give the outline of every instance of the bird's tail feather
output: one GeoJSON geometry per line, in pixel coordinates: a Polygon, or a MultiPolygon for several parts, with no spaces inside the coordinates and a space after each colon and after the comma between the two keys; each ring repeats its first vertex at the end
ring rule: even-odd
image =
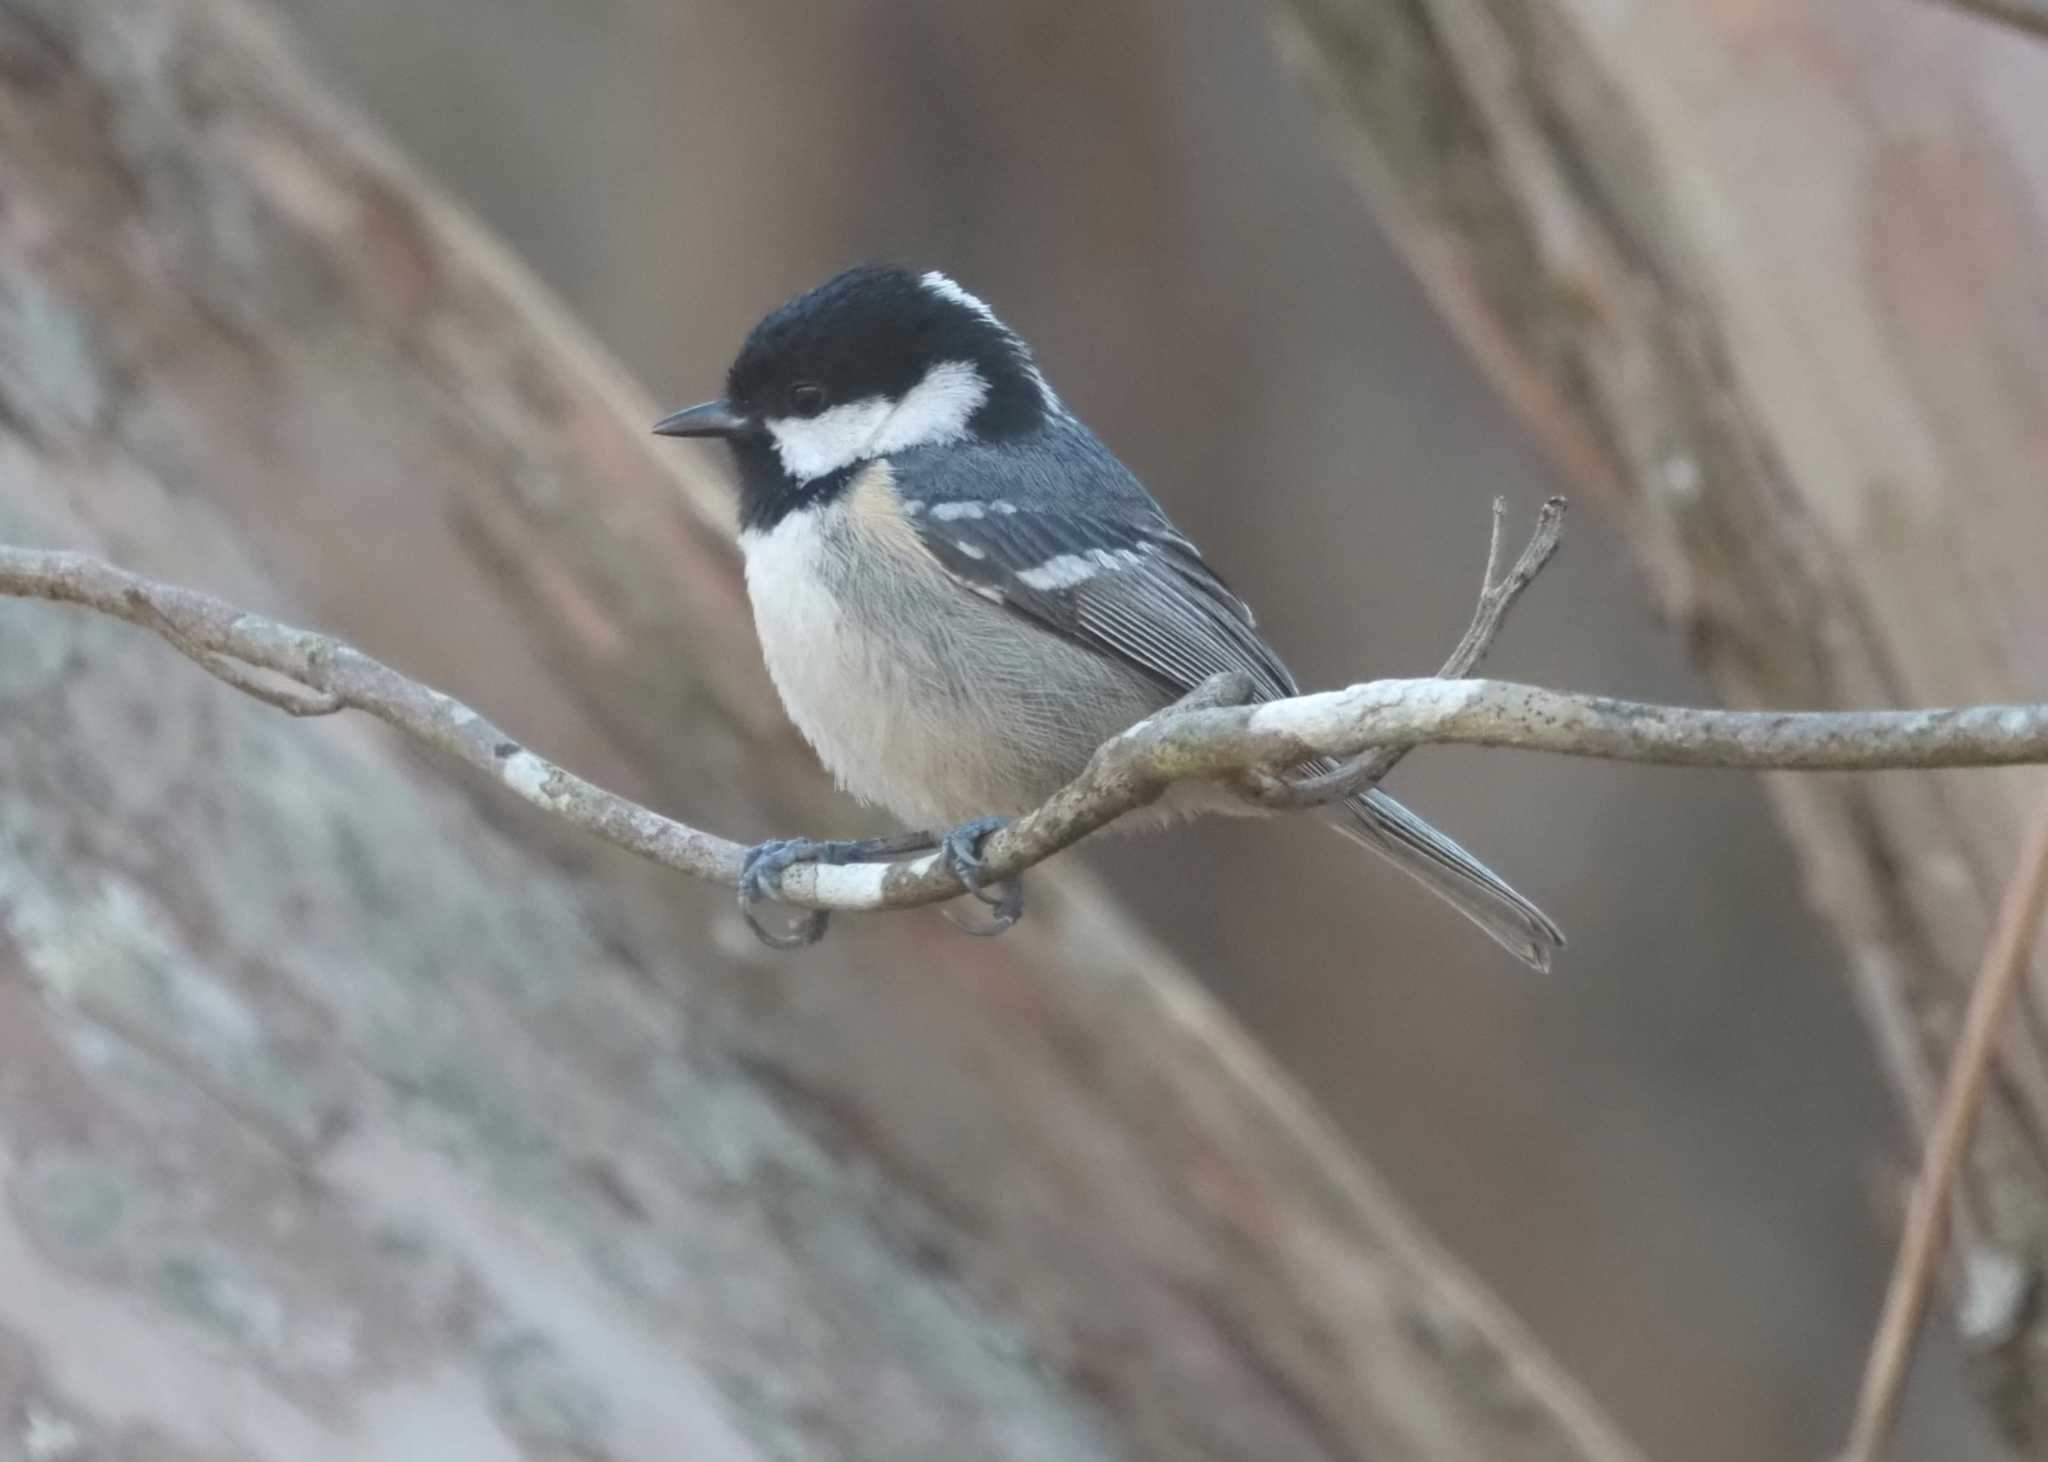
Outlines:
{"type": "Polygon", "coordinates": [[[1565,944],[1564,935],[1548,916],[1458,844],[1376,788],[1346,804],[1347,814],[1331,822],[1340,833],[1384,856],[1438,895],[1516,956],[1538,970],[1548,970],[1553,953],[1565,944]]]}

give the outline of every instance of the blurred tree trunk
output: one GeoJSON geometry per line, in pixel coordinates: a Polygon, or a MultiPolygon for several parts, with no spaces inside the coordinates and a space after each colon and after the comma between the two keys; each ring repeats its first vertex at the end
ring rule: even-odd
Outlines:
{"type": "MultiPolygon", "coordinates": [[[[1186,979],[1075,877],[1039,877],[1034,919],[994,946],[963,939],[924,916],[846,921],[818,951],[771,957],[741,935],[727,898],[565,837],[484,787],[464,791],[364,721],[291,722],[218,686],[139,633],[46,605],[5,603],[0,630],[0,1409],[25,1455],[190,1458],[1516,1458],[1622,1462],[1633,1455],[1186,979]]],[[[569,766],[739,836],[825,826],[834,805],[766,694],[727,541],[644,431],[653,412],[513,264],[309,80],[241,0],[0,0],[0,539],[86,549],[334,630],[476,703],[569,766]]]]}
{"type": "MultiPolygon", "coordinates": [[[[1607,0],[1290,0],[1288,43],[1340,107],[1362,183],[1436,298],[1526,417],[1580,478],[1604,493],[1631,529],[1658,601],[1735,704],[1829,707],[2040,699],[2048,682],[2048,47],[1936,3],[1817,0],[1796,6],[1607,0]]],[[[1775,803],[1804,863],[1812,903],[1840,939],[1877,1044],[1911,1112],[1927,1107],[2030,803],[2048,791],[2036,772],[1774,779],[1775,803]]],[[[2048,970],[2036,966],[1977,1145],[1963,1231],[1968,1324],[2000,1425],[2016,1447],[2039,1448],[2048,1416],[2048,1320],[2024,1299],[2048,1250],[2048,970]]]]}

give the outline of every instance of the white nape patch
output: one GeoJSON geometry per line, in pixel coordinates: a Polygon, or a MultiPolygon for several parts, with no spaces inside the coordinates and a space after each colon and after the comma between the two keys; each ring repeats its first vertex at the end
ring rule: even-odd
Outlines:
{"type": "Polygon", "coordinates": [[[989,323],[1007,331],[1007,329],[985,302],[965,289],[943,272],[933,270],[924,274],[919,281],[925,289],[973,312],[989,323]]]}
{"type": "Polygon", "coordinates": [[[1072,587],[1095,577],[1098,573],[1136,566],[1142,559],[1142,552],[1132,549],[1095,549],[1082,553],[1058,555],[1018,574],[1019,581],[1033,590],[1050,591],[1072,587]]]}
{"type": "Polygon", "coordinates": [[[985,550],[977,546],[963,541],[953,540],[950,544],[956,552],[971,560],[983,560],[986,556],[985,550]]]}
{"type": "Polygon", "coordinates": [[[899,402],[876,396],[835,406],[813,418],[789,417],[767,418],[766,423],[785,471],[797,481],[808,482],[866,460],[917,447],[948,444],[967,436],[968,424],[989,393],[988,383],[969,361],[946,361],[935,364],[899,402]]]}
{"type": "Polygon", "coordinates": [[[983,504],[973,501],[955,501],[936,504],[931,509],[931,514],[935,519],[946,521],[965,519],[978,519],[983,516],[984,508],[983,504]]]}
{"type": "Polygon", "coordinates": [[[997,499],[984,504],[989,511],[1005,516],[1015,515],[1019,510],[1015,504],[1007,500],[997,499]]]}
{"type": "Polygon", "coordinates": [[[1068,414],[1063,404],[1031,357],[1031,353],[1021,338],[1002,321],[988,305],[942,272],[934,270],[924,274],[919,282],[925,289],[969,310],[1010,338],[1024,358],[1023,362],[1026,373],[1039,393],[1044,409],[1054,414],[1064,416],[1068,414]]]}

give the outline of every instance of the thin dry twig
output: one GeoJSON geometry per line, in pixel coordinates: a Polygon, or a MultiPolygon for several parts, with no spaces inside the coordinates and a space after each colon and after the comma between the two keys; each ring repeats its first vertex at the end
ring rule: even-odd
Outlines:
{"type": "MultiPolygon", "coordinates": [[[[1650,705],[1497,681],[1429,679],[1380,681],[1258,705],[1218,704],[1164,711],[1106,742],[1072,784],[990,836],[981,850],[985,881],[1011,878],[1190,778],[1239,783],[1247,774],[1429,743],[1463,743],[1668,765],[1821,770],[1988,766],[2048,761],[2048,703],[1913,711],[1817,713],[1737,712],[1650,705]]],[[[86,555],[0,546],[0,594],[75,603],[160,632],[172,625],[181,651],[191,647],[284,677],[309,691],[308,704],[359,709],[495,778],[522,799],[622,848],[689,875],[735,888],[748,849],[605,791],[524,747],[474,710],[335,639],[245,612],[204,593],[151,580],[86,555]]],[[[817,910],[879,910],[940,902],[966,890],[936,854],[900,862],[794,866],[780,877],[781,902],[817,910]]],[[[221,677],[246,691],[246,673],[221,677]]]]}
{"type": "MultiPolygon", "coordinates": [[[[1494,499],[1488,553],[1479,597],[1466,631],[1437,674],[1438,679],[1455,680],[1467,677],[1487,654],[1512,608],[1556,553],[1560,545],[1567,502],[1556,495],[1543,504],[1530,540],[1505,578],[1497,577],[1506,508],[1504,498],[1494,499]]],[[[1323,805],[1354,794],[1384,778],[1414,747],[1377,748],[1327,771],[1300,778],[1283,778],[1260,772],[1250,773],[1240,791],[1246,799],[1272,811],[1295,810],[1323,805]]]]}
{"type": "Polygon", "coordinates": [[[1911,1200],[1880,1323],[1871,1349],[1843,1462],[1877,1462],[1890,1434],[1912,1354],[1938,1268],[1951,1201],[1991,1068],[1996,1040],[2015,991],[2021,983],[2048,903],[2048,797],[2043,797],[2025,837],[2019,861],[2002,901],[1992,938],[1973,984],[1963,1023],[1911,1200]]]}
{"type": "Polygon", "coordinates": [[[1963,11],[2037,37],[2048,38],[2048,0],[1940,0],[1951,8],[1963,11]]]}

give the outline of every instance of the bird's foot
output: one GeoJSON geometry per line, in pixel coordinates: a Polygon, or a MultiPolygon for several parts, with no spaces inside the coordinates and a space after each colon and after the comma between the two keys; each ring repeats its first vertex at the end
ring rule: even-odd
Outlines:
{"type": "Polygon", "coordinates": [[[835,865],[891,857],[932,847],[933,840],[930,834],[914,833],[859,840],[817,840],[798,838],[768,840],[748,849],[738,883],[737,896],[740,913],[756,937],[773,949],[795,949],[815,943],[824,935],[830,915],[824,910],[803,910],[801,918],[785,930],[770,930],[756,916],[756,906],[779,898],[781,875],[791,867],[803,863],[835,865]]]}
{"type": "Polygon", "coordinates": [[[953,918],[956,926],[977,937],[991,937],[1001,934],[1016,923],[1023,911],[1022,876],[1002,881],[991,889],[984,884],[985,867],[980,851],[987,838],[1010,820],[1002,817],[983,817],[963,824],[939,836],[939,851],[947,867],[978,900],[994,911],[986,925],[970,925],[953,918]]]}

